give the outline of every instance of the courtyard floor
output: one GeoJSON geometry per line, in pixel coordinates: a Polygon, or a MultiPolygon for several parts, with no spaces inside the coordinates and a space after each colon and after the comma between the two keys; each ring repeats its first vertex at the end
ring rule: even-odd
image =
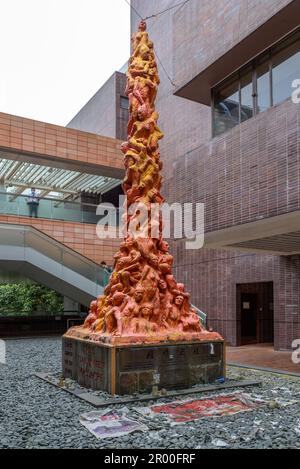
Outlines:
{"type": "Polygon", "coordinates": [[[227,347],[227,361],[231,363],[270,369],[278,370],[282,372],[295,373],[300,375],[300,364],[293,363],[291,357],[292,356],[291,352],[285,351],[275,351],[273,345],[269,344],[260,344],[256,345],[248,345],[240,347],[227,347]]]}
{"type": "MultiPolygon", "coordinates": [[[[92,406],[53,386],[33,376],[34,372],[59,372],[61,360],[61,342],[59,338],[37,338],[7,341],[7,365],[0,365],[0,448],[87,448],[130,449],[134,448],[177,449],[228,448],[300,448],[300,378],[234,367],[229,367],[228,373],[229,377],[239,379],[258,379],[262,381],[262,386],[241,390],[268,400],[268,404],[255,410],[224,417],[206,418],[188,423],[173,426],[157,419],[149,424],[149,431],[145,433],[136,432],[128,436],[99,441],[79,423],[79,415],[94,410],[92,406]],[[295,400],[299,401],[288,407],[276,404],[277,397],[288,401],[295,400]]],[[[193,399],[199,396],[193,395],[193,399]]]]}

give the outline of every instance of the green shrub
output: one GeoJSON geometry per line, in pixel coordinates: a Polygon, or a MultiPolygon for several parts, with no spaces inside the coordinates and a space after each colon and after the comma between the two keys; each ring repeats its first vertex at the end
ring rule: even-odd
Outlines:
{"type": "Polygon", "coordinates": [[[0,284],[0,315],[6,313],[10,316],[17,315],[25,315],[32,312],[51,313],[56,313],[63,312],[63,297],[54,291],[44,286],[36,284],[29,284],[22,283],[18,284],[0,284]]]}

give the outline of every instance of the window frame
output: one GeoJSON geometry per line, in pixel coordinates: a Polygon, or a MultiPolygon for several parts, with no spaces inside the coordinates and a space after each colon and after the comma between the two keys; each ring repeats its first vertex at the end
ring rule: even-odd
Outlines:
{"type": "MultiPolygon", "coordinates": [[[[293,44],[299,41],[299,52],[300,50],[300,28],[297,29],[258,55],[220,82],[211,88],[211,115],[212,119],[211,126],[212,138],[217,137],[233,129],[227,129],[217,135],[215,132],[216,128],[215,113],[215,106],[216,102],[215,97],[217,91],[231,81],[234,76],[237,74],[239,102],[239,118],[238,123],[233,128],[265,111],[258,112],[258,83],[257,72],[259,65],[263,64],[264,62],[259,63],[260,59],[266,55],[267,57],[266,62],[268,62],[269,88],[269,105],[268,109],[274,107],[273,70],[273,59],[276,53],[282,48],[282,50],[288,49],[293,44]],[[242,112],[242,88],[241,86],[243,73],[250,67],[252,71],[252,87],[253,109],[253,115],[243,122],[241,118],[242,112]]],[[[277,106],[286,100],[276,104],[277,106]]]]}
{"type": "Polygon", "coordinates": [[[122,95],[120,95],[120,108],[126,111],[130,110],[129,109],[129,104],[130,106],[129,99],[127,96],[122,95]],[[127,107],[122,106],[122,103],[125,101],[125,99],[128,105],[127,107]]]}
{"type": "Polygon", "coordinates": [[[247,68],[251,69],[251,74],[252,92],[251,97],[252,95],[252,107],[253,115],[246,120],[248,120],[256,115],[255,104],[255,90],[257,86],[257,83],[255,82],[256,76],[255,71],[256,73],[255,67],[254,60],[250,61],[250,62],[239,69],[239,85],[240,95],[239,93],[240,107],[239,124],[240,124],[247,121],[242,121],[242,79],[245,74],[245,72],[247,68]]]}

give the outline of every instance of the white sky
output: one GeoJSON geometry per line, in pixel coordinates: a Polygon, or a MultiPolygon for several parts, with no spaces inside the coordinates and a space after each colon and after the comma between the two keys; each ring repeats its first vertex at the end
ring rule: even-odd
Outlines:
{"type": "Polygon", "coordinates": [[[129,57],[130,37],[130,7],[122,0],[0,0],[1,25],[0,30],[0,112],[4,112],[62,125],[66,125],[79,110],[112,74],[115,70],[119,70],[129,57]]]}

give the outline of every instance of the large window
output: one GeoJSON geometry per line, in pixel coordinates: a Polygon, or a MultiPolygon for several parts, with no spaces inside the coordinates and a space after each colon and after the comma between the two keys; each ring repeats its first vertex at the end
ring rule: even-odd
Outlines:
{"type": "Polygon", "coordinates": [[[278,104],[291,97],[293,91],[292,84],[295,79],[300,79],[300,31],[298,31],[271,48],[242,68],[232,76],[212,90],[213,128],[213,135],[217,136],[250,118],[266,110],[272,106],[278,104]]]}

